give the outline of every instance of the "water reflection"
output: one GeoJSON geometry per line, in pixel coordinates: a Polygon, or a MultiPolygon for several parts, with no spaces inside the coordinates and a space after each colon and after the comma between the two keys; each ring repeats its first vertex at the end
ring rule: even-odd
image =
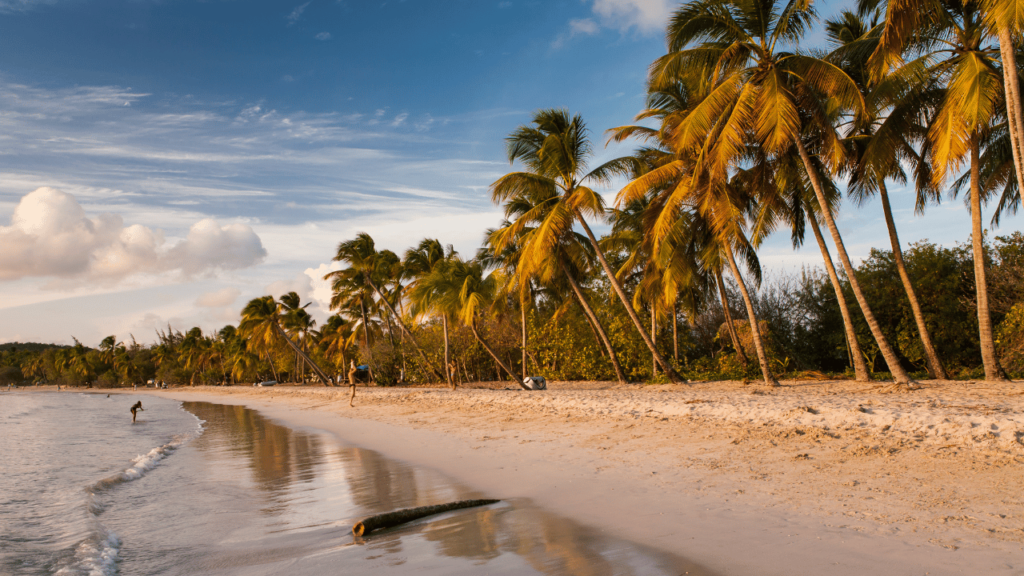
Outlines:
{"type": "Polygon", "coordinates": [[[568,519],[544,512],[523,500],[513,500],[482,508],[458,511],[421,520],[362,539],[353,539],[349,530],[354,520],[376,513],[455,500],[489,497],[464,487],[432,471],[414,468],[369,450],[340,445],[329,436],[283,427],[244,407],[188,402],[184,407],[206,422],[206,430],[195,447],[222,465],[225,451],[239,459],[238,472],[248,471],[249,477],[238,480],[248,482],[263,501],[260,510],[267,519],[268,532],[284,537],[306,530],[305,545],[316,543],[321,548],[311,554],[308,547],[287,565],[292,573],[315,573],[340,562],[353,571],[370,571],[376,574],[408,573],[414,565],[418,573],[476,574],[483,565],[489,574],[569,574],[585,576],[711,574],[699,566],[678,557],[607,536],[568,519]]]}

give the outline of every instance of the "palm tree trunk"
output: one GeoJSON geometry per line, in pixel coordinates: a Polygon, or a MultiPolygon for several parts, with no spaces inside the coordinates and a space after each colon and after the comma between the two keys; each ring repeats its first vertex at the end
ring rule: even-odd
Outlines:
{"type": "Polygon", "coordinates": [[[675,363],[678,365],[679,359],[678,334],[677,327],[678,329],[677,303],[673,300],[672,307],[672,322],[673,344],[673,354],[675,363]]]}
{"type": "Polygon", "coordinates": [[[882,180],[879,184],[879,193],[893,251],[894,260],[910,304],[923,346],[926,358],[926,365],[930,377],[934,379],[947,379],[947,375],[935,349],[922,313],[915,291],[905,264],[901,247],[893,217],[885,183],[882,180]]]}
{"type": "Polygon", "coordinates": [[[854,328],[850,311],[836,270],[826,243],[816,219],[813,214],[808,213],[807,218],[820,249],[827,272],[837,298],[842,317],[851,359],[855,373],[855,380],[865,382],[871,380],[871,372],[861,351],[854,328]]]}
{"type": "Polygon", "coordinates": [[[971,195],[970,199],[972,226],[972,250],[976,285],[977,311],[979,326],[980,345],[986,380],[993,381],[1006,381],[1006,376],[998,361],[995,350],[990,312],[989,308],[985,264],[984,242],[979,177],[980,179],[979,138],[976,133],[972,136],[971,151],[971,195]]]}
{"type": "Polygon", "coordinates": [[[367,283],[373,289],[389,311],[393,316],[404,334],[412,344],[420,356],[425,366],[435,374],[439,380],[443,379],[442,373],[438,371],[429,360],[426,355],[402,320],[397,314],[394,308],[368,275],[363,275],[367,283]]]}
{"type": "Polygon", "coordinates": [[[1009,133],[1016,176],[1019,190],[1024,190],[1024,120],[1019,89],[1019,82],[1016,65],[1013,40],[1008,26],[1003,25],[998,27],[998,33],[1003,69],[1003,76],[1009,133]]]}
{"type": "Polygon", "coordinates": [[[442,314],[442,318],[444,343],[445,372],[448,385],[454,389],[453,379],[452,381],[449,338],[447,314],[442,314]]]}
{"type": "MultiPolygon", "coordinates": [[[[651,326],[651,340],[656,344],[656,312],[652,303],[650,312],[651,326]]],[[[652,378],[657,376],[657,358],[652,354],[652,378]]]]}
{"type": "Polygon", "coordinates": [[[733,255],[731,246],[725,245],[725,251],[731,271],[737,283],[744,301],[747,310],[748,320],[750,324],[752,339],[766,385],[775,387],[779,385],[771,371],[766,353],[763,345],[759,326],[753,306],[752,302],[733,255]]]}
{"type": "Polygon", "coordinates": [[[276,368],[274,364],[273,359],[270,354],[268,346],[264,343],[264,351],[266,355],[270,365],[273,374],[276,381],[280,381],[279,377],[276,371],[276,368]]]}
{"type": "Polygon", "coordinates": [[[279,325],[274,324],[279,333],[279,334],[285,341],[301,358],[304,362],[308,364],[313,371],[321,380],[325,386],[332,386],[331,380],[310,357],[303,352],[300,347],[293,342],[279,325]]]}
{"type": "Polygon", "coordinates": [[[591,308],[580,287],[570,272],[563,259],[559,255],[559,263],[568,281],[588,318],[597,329],[602,341],[607,349],[609,357],[616,375],[616,377],[620,384],[625,384],[626,380],[614,349],[603,327],[591,308]]]}
{"type": "Polygon", "coordinates": [[[606,349],[602,340],[599,335],[599,334],[590,317],[584,309],[584,317],[594,339],[598,346],[601,356],[606,359],[608,357],[606,349]]]}
{"type": "Polygon", "coordinates": [[[657,351],[655,345],[648,336],[629,300],[611,268],[599,246],[596,238],[581,214],[576,217],[583,227],[609,281],[640,335],[656,360],[670,380],[677,383],[683,381],[679,376],[657,351]]]}
{"type": "Polygon", "coordinates": [[[724,288],[724,282],[720,272],[717,272],[716,277],[719,294],[722,304],[727,326],[735,351],[736,350],[738,360],[745,366],[748,361],[744,348],[741,344],[737,335],[726,292],[724,288]]]}
{"type": "Polygon", "coordinates": [[[475,318],[470,321],[470,327],[475,337],[484,348],[492,357],[498,366],[506,372],[514,381],[518,381],[520,386],[524,389],[529,390],[523,382],[517,378],[513,372],[498,356],[480,336],[475,325],[475,318]]]}
{"type": "Polygon", "coordinates": [[[899,385],[913,386],[913,382],[900,363],[898,357],[890,346],[870,308],[856,277],[855,272],[838,229],[833,218],[816,171],[812,163],[809,155],[799,136],[795,142],[818,202],[821,214],[825,220],[861,310],[895,381],[899,385]]]}
{"type": "Polygon", "coordinates": [[[521,340],[522,372],[524,381],[528,377],[527,354],[527,308],[525,302],[521,302],[521,331],[522,329],[521,340]]]}
{"type": "Polygon", "coordinates": [[[364,336],[364,344],[368,354],[370,349],[369,338],[367,312],[365,304],[365,301],[361,295],[360,297],[360,306],[363,326],[364,336]]]}

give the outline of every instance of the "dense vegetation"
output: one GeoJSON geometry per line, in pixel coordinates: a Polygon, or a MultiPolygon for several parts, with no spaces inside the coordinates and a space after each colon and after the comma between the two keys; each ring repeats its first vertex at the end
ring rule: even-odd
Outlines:
{"type": "Polygon", "coordinates": [[[112,385],[152,378],[183,383],[305,379],[322,366],[330,381],[353,363],[368,363],[377,384],[521,378],[530,372],[557,379],[664,380],[759,377],[772,386],[780,373],[808,372],[848,373],[859,380],[889,376],[902,386],[924,377],[1001,379],[1024,371],[1024,236],[985,238],[983,206],[993,202],[993,225],[1017,211],[1024,174],[1024,125],[1017,64],[1024,14],[1011,0],[881,2],[866,0],[824,24],[828,53],[798,49],[818,19],[810,1],[695,0],[681,4],[667,24],[667,53],[649,67],[647,106],[631,124],[607,130],[609,140],[638,142],[636,153],[591,168],[592,136],[580,116],[544,108],[506,138],[508,161],[519,168],[495,181],[489,190],[506,215],[474,255],[460,255],[431,238],[401,254],[378,249],[366,233],[340,243],[335,260],[344,266],[331,274],[334,315],[319,329],[295,293],[258,298],[247,304],[238,327],[228,326],[216,333],[162,331],[155,346],[126,345],[109,336],[95,351],[84,347],[2,353],[0,377],[93,382],[112,385]],[[965,197],[973,230],[967,243],[950,248],[925,243],[901,246],[890,206],[888,184],[907,185],[921,211],[945,198],[965,197]],[[888,243],[855,268],[835,221],[843,190],[856,202],[877,195],[889,232],[888,243]],[[797,247],[810,229],[824,263],[797,276],[762,276],[757,249],[773,233],[788,233],[797,247]],[[611,209],[594,187],[626,179],[611,209]],[[589,224],[611,223],[609,234],[598,239],[589,224]]]}

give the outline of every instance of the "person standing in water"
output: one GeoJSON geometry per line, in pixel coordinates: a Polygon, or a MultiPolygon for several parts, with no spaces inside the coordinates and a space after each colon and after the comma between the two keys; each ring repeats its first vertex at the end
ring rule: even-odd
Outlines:
{"type": "Polygon", "coordinates": [[[137,411],[144,411],[141,401],[137,401],[131,408],[132,418],[133,423],[136,421],[137,411]]]}

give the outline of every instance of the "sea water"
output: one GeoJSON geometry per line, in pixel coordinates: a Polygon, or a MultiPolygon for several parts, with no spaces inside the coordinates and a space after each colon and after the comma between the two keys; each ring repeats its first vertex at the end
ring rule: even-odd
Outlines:
{"type": "Polygon", "coordinates": [[[147,395],[17,391],[0,393],[0,575],[129,575],[411,574],[464,575],[491,574],[694,575],[707,573],[684,559],[621,540],[514,499],[486,507],[452,512],[358,538],[350,532],[353,521],[385,511],[492,495],[477,493],[431,470],[414,467],[344,443],[320,430],[287,428],[243,407],[170,400],[147,395]],[[141,399],[144,409],[133,424],[129,407],[141,399]]]}

